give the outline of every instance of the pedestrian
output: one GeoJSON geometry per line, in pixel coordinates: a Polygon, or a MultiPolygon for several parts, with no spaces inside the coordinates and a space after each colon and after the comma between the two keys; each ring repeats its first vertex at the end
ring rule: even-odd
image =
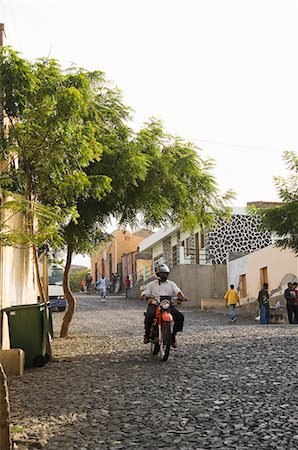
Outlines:
{"type": "Polygon", "coordinates": [[[126,296],[127,299],[131,299],[130,298],[131,282],[129,277],[128,274],[125,280],[126,296]]]}
{"type": "Polygon", "coordinates": [[[115,284],[114,293],[117,293],[115,294],[119,293],[120,289],[120,275],[117,273],[116,272],[114,277],[115,279],[115,284]]]}
{"type": "Polygon", "coordinates": [[[117,278],[117,274],[115,273],[113,274],[112,275],[112,292],[115,293],[116,289],[117,278]]]}
{"type": "Polygon", "coordinates": [[[92,279],[92,277],[91,272],[89,271],[86,275],[85,279],[86,283],[86,289],[88,293],[91,287],[92,279]]]}
{"type": "Polygon", "coordinates": [[[295,320],[296,324],[298,324],[298,287],[297,289],[298,285],[297,282],[294,282],[293,284],[295,295],[295,308],[294,306],[295,320]]]}
{"type": "Polygon", "coordinates": [[[236,322],[236,316],[235,312],[236,304],[238,303],[240,307],[240,301],[239,296],[237,292],[234,288],[234,285],[232,284],[231,283],[230,288],[226,293],[224,297],[224,298],[226,301],[226,306],[229,306],[229,310],[230,318],[233,323],[236,322]]]}
{"type": "Polygon", "coordinates": [[[289,324],[294,324],[295,322],[295,309],[296,297],[295,288],[292,282],[288,282],[287,286],[288,286],[286,290],[284,292],[284,296],[286,300],[286,303],[288,315],[288,320],[289,324]]]}
{"type": "Polygon", "coordinates": [[[85,290],[85,280],[81,280],[80,284],[81,290],[81,292],[84,292],[85,290]]]}
{"type": "Polygon", "coordinates": [[[263,288],[259,291],[258,298],[259,305],[260,309],[260,324],[264,325],[265,324],[270,324],[270,311],[269,298],[268,287],[268,283],[263,283],[263,288]]]}
{"type": "Polygon", "coordinates": [[[98,291],[102,302],[105,302],[107,286],[108,286],[108,280],[102,275],[100,279],[97,281],[96,286],[96,287],[98,291]]]}

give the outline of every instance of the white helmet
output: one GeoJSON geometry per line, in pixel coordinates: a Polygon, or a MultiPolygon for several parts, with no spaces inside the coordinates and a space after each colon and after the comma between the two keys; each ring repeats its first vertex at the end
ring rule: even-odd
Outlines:
{"type": "Polygon", "coordinates": [[[168,266],[164,263],[160,263],[156,266],[155,271],[156,274],[161,273],[165,273],[169,274],[170,272],[170,270],[168,266]]]}

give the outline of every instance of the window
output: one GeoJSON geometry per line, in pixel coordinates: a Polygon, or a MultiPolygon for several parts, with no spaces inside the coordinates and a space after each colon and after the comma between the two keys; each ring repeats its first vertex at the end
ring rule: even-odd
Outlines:
{"type": "Polygon", "coordinates": [[[242,275],[240,275],[240,297],[242,298],[247,297],[247,288],[246,275],[244,274],[242,275]]]}
{"type": "Polygon", "coordinates": [[[64,271],[63,268],[59,267],[55,265],[51,265],[48,270],[49,276],[49,285],[61,285],[62,287],[63,281],[63,275],[64,271]]]}
{"type": "Polygon", "coordinates": [[[177,245],[176,245],[172,247],[172,258],[173,266],[177,265],[177,245]]]}
{"type": "Polygon", "coordinates": [[[262,288],[264,283],[268,283],[268,274],[267,267],[264,267],[260,269],[260,278],[261,288],[262,288]]]}
{"type": "Polygon", "coordinates": [[[190,241],[190,237],[188,237],[185,241],[185,255],[188,256],[191,254],[190,241]]]}
{"type": "Polygon", "coordinates": [[[205,246],[205,236],[203,232],[201,232],[200,235],[200,249],[204,248],[205,246]]]}

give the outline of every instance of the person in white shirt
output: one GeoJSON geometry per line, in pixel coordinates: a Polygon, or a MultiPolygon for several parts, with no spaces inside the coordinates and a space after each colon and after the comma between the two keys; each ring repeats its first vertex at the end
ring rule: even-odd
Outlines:
{"type": "Polygon", "coordinates": [[[108,280],[102,275],[100,279],[97,281],[96,286],[97,289],[100,295],[102,303],[103,302],[105,302],[106,292],[108,284],[108,280]]]}
{"type": "MultiPolygon", "coordinates": [[[[167,279],[170,271],[166,264],[158,264],[155,270],[156,275],[158,279],[149,282],[144,291],[142,292],[141,299],[147,299],[148,303],[147,314],[145,320],[145,329],[144,342],[145,344],[149,343],[150,328],[155,317],[157,301],[153,297],[166,296],[177,297],[185,301],[189,300],[184,295],[179,287],[172,281],[167,279]]],[[[171,342],[172,347],[177,347],[176,340],[176,333],[183,330],[184,315],[174,307],[172,307],[171,312],[174,320],[174,324],[171,342]]]]}

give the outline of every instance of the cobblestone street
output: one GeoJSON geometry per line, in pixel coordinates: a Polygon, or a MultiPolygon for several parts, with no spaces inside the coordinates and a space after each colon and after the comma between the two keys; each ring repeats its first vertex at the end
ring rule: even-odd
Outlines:
{"type": "MultiPolygon", "coordinates": [[[[181,310],[185,313],[185,331],[178,336],[178,348],[172,350],[168,362],[162,362],[150,354],[150,349],[142,343],[144,301],[108,297],[106,303],[100,303],[98,296],[77,295],[77,310],[70,328],[69,339],[55,339],[53,343],[53,361],[42,368],[26,370],[22,377],[9,377],[12,422],[16,449],[72,450],[145,449],[189,450],[194,449],[268,449],[289,450],[298,448],[298,429],[297,388],[298,374],[297,351],[297,326],[261,326],[252,319],[239,315],[236,324],[230,325],[227,315],[210,312],[181,310]]],[[[63,313],[53,313],[56,336],[60,328],[63,313]]]]}

